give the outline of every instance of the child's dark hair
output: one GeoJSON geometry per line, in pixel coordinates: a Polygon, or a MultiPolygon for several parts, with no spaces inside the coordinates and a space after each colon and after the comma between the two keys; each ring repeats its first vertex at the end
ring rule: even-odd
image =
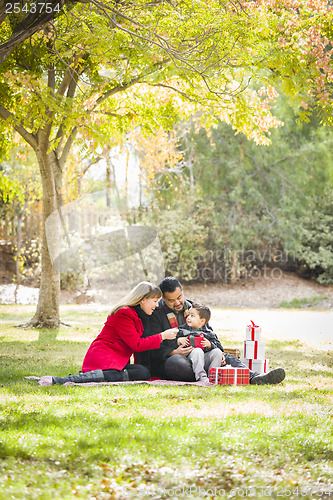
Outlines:
{"type": "Polygon", "coordinates": [[[211,313],[210,309],[206,306],[198,303],[193,303],[191,307],[198,311],[198,312],[200,319],[205,319],[205,325],[207,324],[211,317],[211,313]]]}

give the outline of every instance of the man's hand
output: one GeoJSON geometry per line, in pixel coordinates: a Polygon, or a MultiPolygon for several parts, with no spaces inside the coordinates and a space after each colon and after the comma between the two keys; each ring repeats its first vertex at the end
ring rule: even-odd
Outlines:
{"type": "Polygon", "coordinates": [[[223,354],[222,352],[222,357],[221,366],[222,366],[226,365],[225,356],[224,352],[223,354]]]}
{"type": "Polygon", "coordinates": [[[180,337],[177,339],[178,345],[180,345],[184,346],[184,347],[189,345],[189,342],[187,337],[180,337]]]}
{"type": "Polygon", "coordinates": [[[208,339],[204,338],[201,343],[202,347],[206,347],[209,348],[211,347],[211,343],[208,339]]]}
{"type": "Polygon", "coordinates": [[[193,350],[193,346],[187,347],[181,345],[176,349],[169,353],[170,357],[171,355],[180,354],[186,356],[193,350]]]}

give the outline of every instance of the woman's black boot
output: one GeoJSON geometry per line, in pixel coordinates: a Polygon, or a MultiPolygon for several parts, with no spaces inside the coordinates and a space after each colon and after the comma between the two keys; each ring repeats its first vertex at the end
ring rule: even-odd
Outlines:
{"type": "Polygon", "coordinates": [[[99,370],[93,370],[85,373],[81,372],[79,374],[75,375],[71,375],[71,374],[67,377],[52,377],[52,383],[55,384],[63,384],[67,382],[79,383],[98,382],[104,382],[105,380],[104,375],[102,370],[98,369],[99,370]]]}

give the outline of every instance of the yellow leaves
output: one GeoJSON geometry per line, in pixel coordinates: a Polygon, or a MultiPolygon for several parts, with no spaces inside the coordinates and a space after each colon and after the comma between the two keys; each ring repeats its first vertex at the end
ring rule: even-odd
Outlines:
{"type": "Polygon", "coordinates": [[[95,107],[96,101],[96,100],[93,96],[91,97],[85,101],[84,106],[86,110],[91,110],[95,107]]]}
{"type": "Polygon", "coordinates": [[[35,74],[24,73],[20,73],[16,71],[8,71],[2,75],[10,86],[11,86],[13,95],[21,95],[24,105],[34,92],[40,92],[40,83],[35,74]]]}
{"type": "Polygon", "coordinates": [[[258,92],[258,95],[261,96],[267,96],[270,101],[275,102],[277,97],[279,95],[274,87],[270,85],[266,86],[268,87],[261,87],[258,92]]]}
{"type": "Polygon", "coordinates": [[[177,151],[177,144],[178,140],[174,132],[167,132],[161,128],[152,136],[145,136],[138,130],[133,131],[131,134],[131,141],[135,146],[140,158],[140,166],[145,171],[148,187],[149,189],[157,176],[156,175],[175,168],[184,155],[177,151]]]}

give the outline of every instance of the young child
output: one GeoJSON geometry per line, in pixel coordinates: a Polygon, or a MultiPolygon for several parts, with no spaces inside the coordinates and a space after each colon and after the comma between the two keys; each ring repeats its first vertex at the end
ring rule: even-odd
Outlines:
{"type": "Polygon", "coordinates": [[[210,309],[206,306],[197,303],[193,303],[186,318],[186,324],[180,326],[177,336],[174,342],[180,345],[189,346],[189,335],[193,334],[196,335],[202,334],[205,338],[202,342],[203,349],[199,347],[194,347],[188,357],[191,361],[196,380],[197,381],[209,382],[208,374],[210,368],[221,366],[223,353],[223,349],[216,335],[207,325],[211,315],[210,309]]]}

